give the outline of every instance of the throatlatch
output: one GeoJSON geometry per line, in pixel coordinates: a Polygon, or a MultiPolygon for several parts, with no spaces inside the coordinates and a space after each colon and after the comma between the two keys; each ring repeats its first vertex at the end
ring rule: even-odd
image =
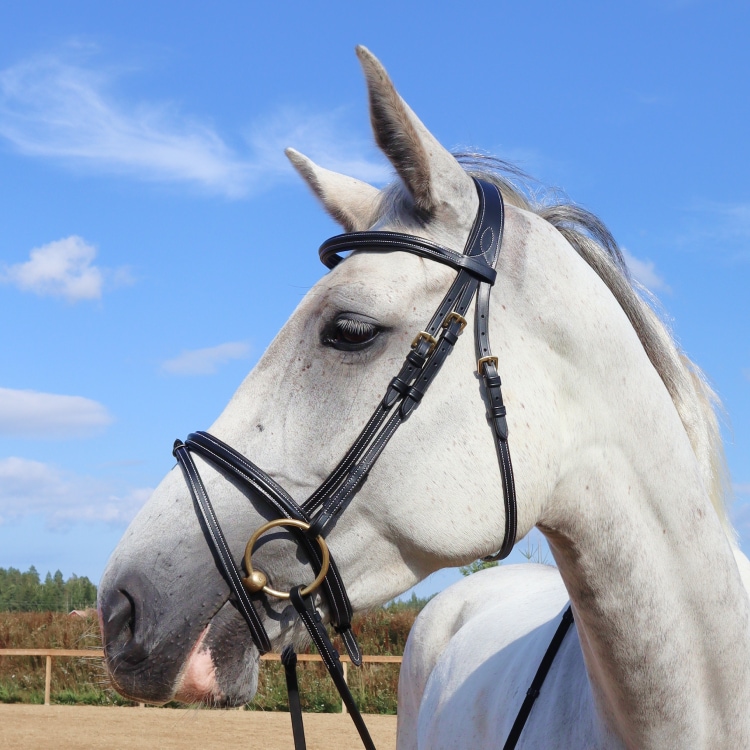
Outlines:
{"type": "MultiPolygon", "coordinates": [[[[489,342],[489,301],[502,241],[504,209],[501,193],[495,185],[475,179],[479,202],[479,210],[463,254],[403,233],[372,231],[340,234],[324,242],[319,251],[321,260],[330,270],[346,259],[339,253],[351,251],[405,251],[452,267],[458,274],[426,328],[417,333],[399,373],[391,380],[378,407],[338,465],[306,501],[299,506],[283,488],[253,462],[207,432],[191,433],[184,443],[176,440],[173,452],[184,473],[206,540],[261,653],[271,650],[270,640],[251,600],[262,595],[290,598],[322,657],[368,750],[375,748],[345,682],[338,653],[334,649],[310,596],[319,586],[336,632],[340,634],[354,665],[361,666],[361,653],[351,631],[352,609],[342,581],[324,538],[332,523],[354,497],[396,430],[415,411],[467,324],[465,316],[472,302],[476,298],[475,325],[476,368],[483,382],[489,419],[501,469],[505,523],[504,535],[499,551],[487,559],[500,560],[511,552],[516,538],[516,497],[508,443],[508,430],[497,357],[492,355],[489,342]],[[245,557],[247,575],[243,575],[226,540],[190,452],[197,453],[231,475],[272,508],[279,518],[255,531],[247,546],[245,557]],[[262,533],[279,525],[288,528],[304,549],[317,576],[312,585],[282,593],[270,587],[262,572],[252,570],[252,547],[262,533]]],[[[300,702],[291,695],[296,689],[296,677],[290,678],[296,658],[288,649],[284,652],[296,749],[305,748],[301,719],[291,706],[300,702]]]]}

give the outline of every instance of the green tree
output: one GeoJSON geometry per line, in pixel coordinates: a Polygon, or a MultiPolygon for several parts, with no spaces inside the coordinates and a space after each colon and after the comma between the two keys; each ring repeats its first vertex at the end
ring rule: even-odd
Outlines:
{"type": "Polygon", "coordinates": [[[469,565],[460,567],[459,570],[464,577],[485,569],[497,567],[500,563],[496,561],[487,561],[480,559],[473,562],[469,565]]]}
{"type": "Polygon", "coordinates": [[[57,570],[54,574],[47,573],[42,583],[36,567],[32,566],[24,573],[15,568],[0,568],[0,611],[69,611],[73,609],[83,609],[96,606],[97,587],[86,577],[79,577],[74,574],[66,581],[61,571],[57,570]]]}

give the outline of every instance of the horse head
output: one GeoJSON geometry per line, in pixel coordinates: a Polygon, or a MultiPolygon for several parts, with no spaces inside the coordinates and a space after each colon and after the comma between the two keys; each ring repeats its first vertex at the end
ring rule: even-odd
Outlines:
{"type": "Polygon", "coordinates": [[[385,446],[359,476],[370,450],[357,456],[343,482],[353,482],[335,512],[307,517],[335,560],[335,593],[312,592],[314,606],[340,626],[337,600],[356,612],[385,602],[440,567],[460,565],[505,548],[535,525],[546,535],[574,609],[591,681],[606,718],[634,746],[663,746],[642,741],[645,729],[693,738],[703,719],[686,697],[694,684],[693,663],[680,655],[701,651],[707,677],[725,674],[717,726],[746,710],[748,656],[728,665],[725,656],[747,640],[748,601],[734,560],[721,493],[720,442],[709,389],[630,281],[615,242],[597,219],[574,205],[533,207],[503,178],[465,166],[441,146],[399,96],[381,65],[365,48],[357,49],[368,85],[372,131],[399,178],[383,191],[320,167],[292,149],[287,155],[324,207],[346,232],[375,237],[374,243],[352,241],[344,263],[330,253],[336,238],[324,244],[320,255],[332,269],[310,290],[210,430],[209,438],[262,471],[251,483],[203,444],[187,465],[190,439],[175,448],[178,461],[131,524],[113,554],[100,584],[99,601],[107,665],[116,687],[127,696],[155,702],[177,699],[239,705],[254,696],[260,638],[246,627],[253,621],[266,636],[263,647],[277,650],[307,640],[294,603],[257,592],[263,582],[282,593],[309,584],[322,564],[314,548],[284,528],[268,529],[251,552],[255,595],[227,584],[241,563],[248,539],[277,515],[279,497],[302,510],[329,481],[394,389],[411,407],[391,433],[377,433],[385,446]],[[500,258],[489,272],[471,253],[482,246],[486,179],[503,194],[507,208],[500,258]],[[445,315],[446,333],[425,335],[461,277],[469,264],[481,291],[494,280],[491,302],[458,316],[445,315]],[[453,354],[443,359],[423,400],[418,382],[393,378],[408,361],[429,371],[448,338],[453,354]],[[458,320],[475,325],[479,351],[490,322],[495,356],[478,358],[470,336],[459,337],[458,320]],[[506,406],[514,467],[503,454],[506,406]],[[641,717],[662,703],[673,713],[651,717],[648,728],[641,717]],[[507,490],[514,479],[520,501],[516,512],[507,490]],[[374,247],[385,233],[402,238],[390,245],[374,247]],[[505,404],[497,396],[501,364],[505,404]],[[646,652],[656,667],[641,670],[646,652]],[[402,252],[409,239],[421,252],[402,252]],[[224,532],[217,538],[213,516],[224,532]]]}
{"type": "MultiPolygon", "coordinates": [[[[417,332],[422,330],[456,275],[450,267],[402,252],[370,253],[355,252],[311,289],[211,428],[210,433],[251,459],[301,504],[326,478],[369,418],[417,332]]],[[[428,398],[392,439],[361,489],[325,535],[355,611],[384,603],[440,567],[459,565],[497,550],[503,538],[505,514],[495,491],[501,477],[487,424],[473,346],[466,336],[445,364],[428,398]]],[[[111,558],[100,585],[100,606],[107,662],[114,683],[125,695],[156,702],[178,699],[243,703],[254,695],[259,657],[233,598],[212,557],[180,469],[176,466],[164,479],[131,524],[111,558]]],[[[364,47],[357,50],[367,81],[374,135],[401,179],[382,191],[352,178],[323,169],[291,148],[286,154],[328,212],[348,232],[370,230],[402,232],[461,252],[473,225],[479,201],[473,180],[459,162],[438,143],[398,94],[380,63],[364,47]]],[[[197,455],[195,460],[235,561],[240,562],[248,537],[273,515],[268,504],[215,465],[197,455]]],[[[262,539],[252,560],[276,589],[286,590],[311,580],[308,556],[282,529],[262,539]]],[[[258,598],[254,603],[275,650],[305,637],[287,602],[258,598]]],[[[529,226],[522,221],[507,234],[501,265],[511,264],[529,226]]],[[[515,283],[519,273],[509,266],[503,283],[515,283]]],[[[520,520],[522,534],[529,528],[529,515],[520,520]]]]}

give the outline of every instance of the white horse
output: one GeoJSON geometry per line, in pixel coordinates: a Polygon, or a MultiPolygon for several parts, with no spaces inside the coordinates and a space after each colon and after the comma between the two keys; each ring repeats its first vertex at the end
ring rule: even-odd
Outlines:
{"type": "MultiPolygon", "coordinates": [[[[487,748],[501,745],[568,597],[576,616],[521,740],[521,747],[749,748],[750,737],[750,601],[742,582],[722,498],[721,451],[709,388],[629,281],[611,237],[594,217],[569,205],[534,209],[487,165],[483,178],[499,184],[507,204],[506,227],[492,299],[491,332],[504,383],[517,491],[519,539],[536,525],[547,539],[560,571],[528,565],[481,573],[445,593],[425,611],[410,642],[401,688],[399,748],[487,748]]],[[[355,253],[314,285],[210,431],[260,465],[301,503],[331,471],[369,417],[417,332],[423,329],[456,273],[442,265],[404,253],[355,253]]],[[[496,551],[506,531],[497,458],[486,420],[470,336],[459,341],[418,410],[392,438],[366,483],[326,537],[356,610],[383,603],[438,568],[466,563],[496,551]]],[[[161,702],[173,698],[239,704],[252,698],[257,681],[257,651],[207,547],[179,468],[164,479],[116,548],[99,588],[106,657],[116,686],[132,697],[161,702]]],[[[293,150],[287,154],[331,215],[349,232],[372,228],[410,233],[460,252],[477,212],[477,193],[465,168],[441,146],[399,97],[382,66],[363,47],[358,49],[368,84],[374,136],[401,178],[385,192],[317,166],[293,150]]],[[[248,538],[271,514],[260,499],[198,456],[196,460],[237,562],[248,538]]],[[[277,589],[309,582],[308,558],[286,539],[272,538],[253,557],[277,589]]],[[[258,599],[256,607],[275,648],[306,637],[291,607],[279,600],[258,599]]]]}

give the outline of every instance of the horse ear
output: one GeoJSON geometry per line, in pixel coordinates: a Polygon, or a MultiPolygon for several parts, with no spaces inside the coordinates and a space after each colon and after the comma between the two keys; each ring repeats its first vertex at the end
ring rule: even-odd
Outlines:
{"type": "Polygon", "coordinates": [[[471,180],[452,155],[433,136],[399,95],[382,64],[363,46],[357,46],[356,51],[367,81],[372,126],[377,143],[393,165],[412,196],[417,213],[426,216],[432,215],[438,207],[451,207],[462,213],[466,210],[466,200],[471,205],[476,204],[476,193],[471,180]]]}
{"type": "Polygon", "coordinates": [[[371,227],[376,220],[380,191],[367,183],[320,167],[307,157],[294,149],[288,147],[284,152],[295,168],[321,202],[331,217],[341,225],[346,232],[363,231],[371,227]]]}

